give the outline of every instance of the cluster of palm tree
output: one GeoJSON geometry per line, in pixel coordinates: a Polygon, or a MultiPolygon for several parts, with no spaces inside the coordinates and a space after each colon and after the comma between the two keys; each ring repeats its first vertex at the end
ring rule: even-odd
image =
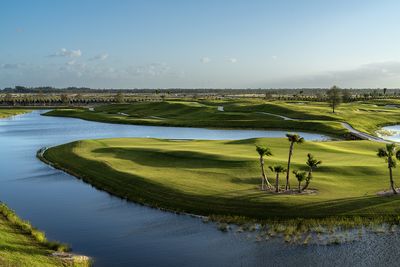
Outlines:
{"type": "Polygon", "coordinates": [[[400,160],[400,151],[396,144],[392,143],[390,144],[386,144],[386,147],[378,149],[378,151],[377,156],[386,160],[388,169],[389,169],[390,186],[393,192],[393,194],[397,194],[397,192],[394,185],[393,174],[392,168],[396,168],[397,163],[395,159],[400,160]]]}
{"type": "MultiPolygon", "coordinates": [[[[290,189],[290,173],[291,159],[293,155],[294,144],[302,144],[305,139],[297,134],[289,134],[289,133],[285,135],[290,143],[287,168],[281,165],[269,166],[269,169],[276,175],[275,180],[275,192],[279,192],[279,177],[281,173],[286,173],[286,178],[285,191],[290,189]]],[[[298,191],[301,192],[306,189],[307,189],[311,181],[312,177],[313,170],[319,166],[322,162],[316,159],[315,159],[313,155],[309,153],[307,156],[308,158],[306,164],[308,167],[308,173],[304,171],[295,170],[293,173],[297,179],[298,183],[298,191]],[[301,183],[305,180],[305,185],[301,188],[301,183]]],[[[267,188],[272,191],[273,187],[267,177],[265,170],[265,164],[264,157],[272,156],[271,149],[265,146],[256,146],[256,150],[259,156],[260,165],[261,169],[261,190],[265,190],[267,186],[267,188]]]]}

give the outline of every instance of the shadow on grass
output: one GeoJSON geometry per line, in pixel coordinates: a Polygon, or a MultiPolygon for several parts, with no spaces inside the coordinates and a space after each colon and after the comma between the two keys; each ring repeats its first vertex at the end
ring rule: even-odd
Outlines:
{"type": "MultiPolygon", "coordinates": [[[[289,218],[299,217],[304,218],[312,218],[332,216],[348,216],[357,215],[361,216],[390,215],[397,215],[400,210],[400,198],[371,196],[323,200],[307,196],[291,196],[285,195],[279,196],[265,193],[260,191],[247,189],[215,193],[211,195],[201,192],[201,188],[189,193],[164,184],[154,182],[145,177],[115,170],[105,163],[81,158],[72,152],[73,146],[51,149],[50,153],[46,152],[45,157],[51,161],[57,161],[58,167],[80,178],[97,188],[129,200],[159,208],[202,215],[218,215],[243,216],[258,219],[289,218]]],[[[149,159],[140,158],[147,163],[149,159]]],[[[151,158],[152,152],[146,156],[151,158]]],[[[100,151],[111,151],[106,149],[100,151]]],[[[172,164],[176,166],[176,161],[172,164]]],[[[178,155],[182,156],[186,153],[178,155]]]]}
{"type": "Polygon", "coordinates": [[[190,151],[172,151],[159,149],[139,148],[100,148],[92,151],[93,153],[104,154],[112,154],[113,158],[118,158],[124,160],[128,160],[144,166],[157,167],[191,168],[216,168],[225,167],[230,168],[245,167],[254,164],[253,161],[239,160],[238,159],[226,160],[225,157],[213,154],[190,151]]]}

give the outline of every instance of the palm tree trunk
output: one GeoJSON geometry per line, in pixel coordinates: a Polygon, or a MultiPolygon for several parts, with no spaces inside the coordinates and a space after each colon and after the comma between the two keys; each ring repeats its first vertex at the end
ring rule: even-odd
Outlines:
{"type": "Polygon", "coordinates": [[[392,190],[394,194],[397,194],[397,191],[395,190],[393,178],[392,169],[393,168],[389,167],[390,181],[390,185],[392,190]]]}
{"type": "Polygon", "coordinates": [[[276,187],[275,185],[276,189],[275,187],[275,192],[279,192],[279,173],[277,173],[276,176],[276,187]]]}
{"type": "Polygon", "coordinates": [[[264,165],[263,163],[262,169],[263,173],[263,177],[265,180],[266,184],[268,188],[271,188],[272,186],[269,181],[267,175],[265,173],[264,169],[264,165]]]}
{"type": "Polygon", "coordinates": [[[299,180],[298,187],[298,192],[301,193],[301,183],[299,180]]]}
{"type": "Polygon", "coordinates": [[[306,182],[302,189],[302,191],[306,190],[308,187],[311,179],[312,173],[312,169],[310,168],[307,179],[306,178],[306,182]]]}
{"type": "Polygon", "coordinates": [[[290,188],[289,182],[290,168],[292,154],[293,148],[294,143],[292,142],[291,142],[289,151],[288,162],[286,178],[286,181],[285,190],[289,190],[287,189],[290,188]]]}
{"type": "Polygon", "coordinates": [[[260,158],[260,162],[262,178],[262,190],[266,189],[264,184],[266,182],[267,187],[269,188],[273,187],[272,186],[269,181],[266,175],[264,165],[264,160],[261,156],[260,158]]]}
{"type": "Polygon", "coordinates": [[[261,186],[261,190],[264,190],[265,173],[264,168],[264,161],[262,157],[260,155],[260,163],[262,178],[261,176],[262,181],[261,186]]]}

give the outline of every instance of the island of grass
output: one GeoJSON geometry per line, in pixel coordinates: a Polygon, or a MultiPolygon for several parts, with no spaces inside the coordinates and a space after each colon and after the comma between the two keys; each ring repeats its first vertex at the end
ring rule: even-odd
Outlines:
{"type": "MultiPolygon", "coordinates": [[[[286,165],[289,144],[286,138],[263,138],[232,141],[176,140],[129,138],[116,139],[84,140],[58,146],[46,150],[43,156],[45,161],[78,177],[98,188],[126,199],[164,209],[213,217],[246,218],[260,221],[272,219],[346,217],[373,218],[398,215],[400,211],[400,198],[378,196],[377,192],[390,189],[386,163],[375,154],[383,144],[370,141],[351,141],[307,142],[296,146],[292,160],[291,170],[306,170],[305,162],[309,153],[313,154],[324,163],[316,170],[309,188],[317,192],[313,194],[277,194],[260,190],[260,170],[256,145],[267,145],[274,155],[266,158],[266,165],[286,165]]],[[[296,189],[297,183],[292,174],[291,186],[296,189]]],[[[273,175],[270,171],[266,174],[272,183],[273,175]]],[[[395,169],[395,178],[400,175],[395,169]]],[[[281,177],[281,186],[285,178],[281,177]]]]}
{"type": "Polygon", "coordinates": [[[399,104],[399,100],[380,100],[361,102],[344,103],[336,109],[334,114],[327,103],[306,101],[271,101],[239,99],[224,101],[183,101],[141,102],[130,104],[115,104],[99,106],[93,109],[58,109],[49,112],[45,115],[72,117],[101,122],[120,123],[143,125],[174,126],[201,127],[228,128],[275,129],[280,129],[295,132],[302,131],[317,132],[340,138],[349,138],[349,131],[341,122],[349,123],[356,130],[373,135],[383,126],[396,124],[400,123],[400,109],[393,106],[399,104]]]}

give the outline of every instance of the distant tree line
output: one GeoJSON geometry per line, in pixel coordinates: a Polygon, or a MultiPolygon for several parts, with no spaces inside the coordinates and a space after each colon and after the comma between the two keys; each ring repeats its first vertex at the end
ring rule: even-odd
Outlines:
{"type": "MultiPolygon", "coordinates": [[[[59,88],[47,86],[33,87],[16,86],[12,88],[8,87],[1,90],[0,93],[41,93],[45,94],[54,93],[58,94],[63,93],[69,94],[88,93],[107,93],[116,94],[119,92],[126,94],[149,94],[170,95],[177,94],[181,95],[185,94],[190,95],[195,94],[200,95],[204,94],[229,95],[242,95],[246,96],[253,95],[262,95],[267,98],[270,97],[279,96],[293,98],[324,97],[324,96],[329,88],[296,88],[292,89],[288,88],[260,88],[256,89],[252,88],[233,89],[229,88],[220,89],[206,88],[196,88],[192,89],[178,88],[143,88],[121,89],[116,88],[112,89],[108,88],[103,89],[99,88],[75,87],[59,88]]],[[[353,96],[367,98],[375,97],[400,96],[400,88],[393,89],[381,88],[360,88],[356,89],[352,88],[344,88],[353,96]]]]}
{"type": "Polygon", "coordinates": [[[6,93],[0,97],[0,105],[7,106],[81,106],[101,104],[109,104],[124,103],[141,102],[160,101],[164,100],[160,97],[139,96],[131,96],[120,93],[114,94],[90,94],[86,95],[80,94],[68,94],[64,93],[58,94],[46,94],[42,93],[36,94],[29,93],[17,94],[6,93]]]}
{"type": "Polygon", "coordinates": [[[349,102],[375,99],[394,98],[400,98],[400,89],[341,89],[337,87],[336,93],[332,95],[332,89],[320,88],[288,89],[190,89],[175,88],[165,89],[95,89],[76,87],[61,88],[47,87],[30,87],[16,86],[13,88],[5,88],[0,91],[0,105],[23,106],[32,106],[85,105],[115,103],[125,103],[151,101],[163,101],[167,99],[217,100],[230,98],[255,98],[269,100],[279,100],[288,101],[292,100],[301,101],[320,101],[328,102],[333,110],[341,102],[349,102]]]}

